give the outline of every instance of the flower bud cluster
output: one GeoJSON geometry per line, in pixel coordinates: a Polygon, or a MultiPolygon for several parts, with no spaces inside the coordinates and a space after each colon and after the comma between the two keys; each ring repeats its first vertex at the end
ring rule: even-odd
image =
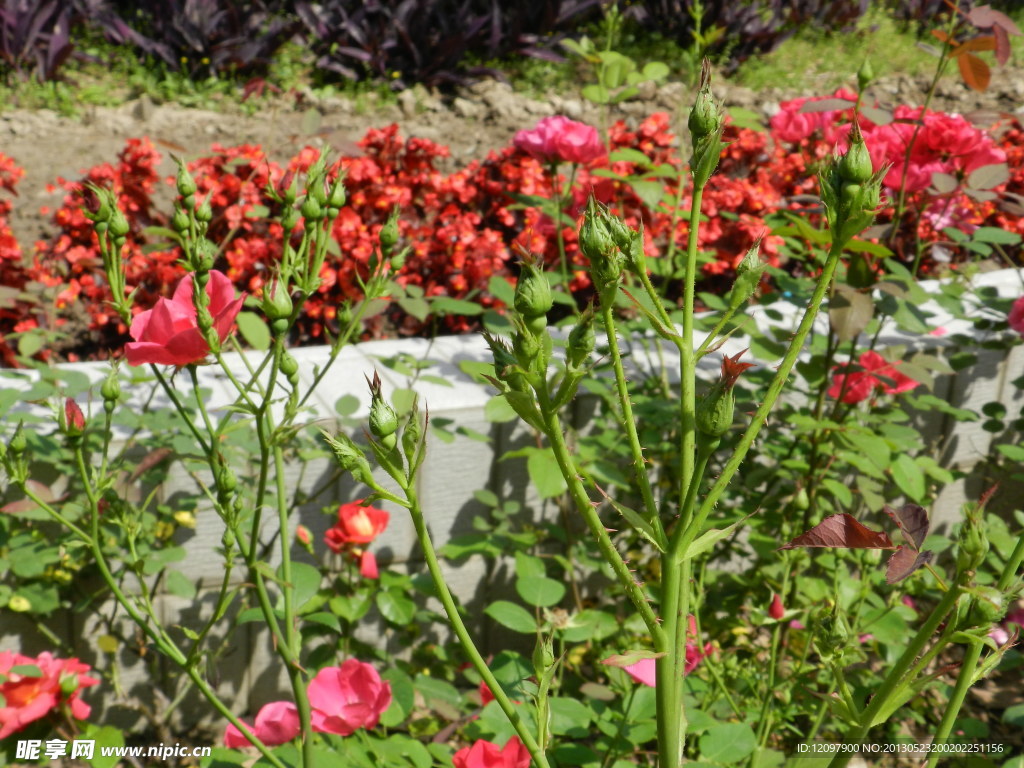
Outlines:
{"type": "Polygon", "coordinates": [[[843,245],[870,225],[880,204],[882,179],[888,171],[887,166],[872,174],[872,161],[858,124],[855,120],[849,136],[849,147],[846,153],[834,161],[820,176],[821,192],[835,248],[843,245]]]}

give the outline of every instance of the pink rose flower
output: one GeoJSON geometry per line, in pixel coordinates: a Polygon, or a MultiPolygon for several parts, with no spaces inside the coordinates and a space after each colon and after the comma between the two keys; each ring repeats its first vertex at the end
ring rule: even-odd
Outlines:
{"type": "Polygon", "coordinates": [[[605,148],[595,128],[562,116],[542,118],[532,130],[523,130],[516,133],[513,140],[514,146],[524,151],[541,162],[551,162],[558,161],[586,165],[605,155],[605,148]]]}
{"type": "MultiPolygon", "coordinates": [[[[701,660],[713,651],[713,646],[710,642],[700,646],[694,615],[688,616],[687,641],[685,648],[685,654],[684,675],[689,674],[698,666],[701,660]]],[[[656,687],[656,659],[648,658],[620,667],[636,681],[649,687],[656,687]]],[[[614,661],[614,656],[601,662],[618,666],[614,661]]]]}
{"type": "Polygon", "coordinates": [[[320,670],[308,686],[307,693],[312,708],[312,725],[315,731],[347,736],[358,729],[376,727],[382,714],[390,705],[392,697],[390,683],[382,681],[376,670],[369,664],[348,658],[340,667],[328,667],[320,670]]]}
{"type": "Polygon", "coordinates": [[[859,356],[858,364],[863,370],[850,373],[835,374],[832,385],[827,394],[836,399],[843,391],[842,402],[849,404],[855,404],[866,400],[877,390],[881,390],[888,394],[895,394],[905,392],[916,388],[921,383],[895,370],[899,362],[889,363],[878,352],[868,351],[859,356]]]}
{"type": "Polygon", "coordinates": [[[512,736],[502,749],[495,744],[485,740],[478,740],[470,747],[466,747],[456,752],[453,757],[453,768],[529,768],[531,759],[529,752],[516,735],[512,736]]]}
{"type": "MultiPolygon", "coordinates": [[[[267,746],[276,746],[291,741],[297,737],[300,731],[300,723],[297,707],[291,702],[279,701],[269,703],[263,706],[256,716],[253,731],[254,735],[267,746]]],[[[252,742],[232,724],[228,724],[224,736],[224,746],[231,748],[242,748],[250,746],[252,742]]]]}
{"type": "Polygon", "coordinates": [[[1020,296],[1014,303],[1009,314],[1008,319],[1009,325],[1011,329],[1024,336],[1024,296],[1020,296]]]}
{"type": "MultiPolygon", "coordinates": [[[[160,298],[152,309],[140,313],[133,320],[129,332],[134,341],[126,344],[125,351],[128,364],[135,366],[149,363],[182,366],[202,361],[209,352],[209,346],[199,331],[192,293],[192,275],[188,274],[180,281],[171,299],[160,298]]],[[[206,291],[210,299],[209,310],[214,322],[214,327],[221,341],[227,338],[244,301],[244,295],[236,299],[233,284],[222,272],[210,271],[206,291]]]]}
{"type": "Polygon", "coordinates": [[[61,705],[66,705],[75,719],[82,720],[89,716],[91,708],[78,697],[81,689],[98,684],[98,680],[87,675],[91,668],[75,659],[59,659],[46,652],[34,658],[8,651],[0,653],[0,694],[4,703],[0,708],[0,741],[42,718],[61,705]],[[25,665],[38,667],[39,675],[11,672],[12,668],[25,665]]]}

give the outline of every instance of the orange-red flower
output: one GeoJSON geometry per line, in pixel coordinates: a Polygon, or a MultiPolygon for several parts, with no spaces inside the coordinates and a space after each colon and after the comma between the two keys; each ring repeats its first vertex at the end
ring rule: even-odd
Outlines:
{"type": "Polygon", "coordinates": [[[46,651],[35,658],[7,651],[0,653],[0,694],[4,703],[0,708],[0,741],[53,711],[63,705],[67,706],[72,717],[79,720],[87,718],[92,708],[78,697],[81,689],[98,684],[98,680],[87,675],[91,668],[75,659],[58,659],[46,651]]]}

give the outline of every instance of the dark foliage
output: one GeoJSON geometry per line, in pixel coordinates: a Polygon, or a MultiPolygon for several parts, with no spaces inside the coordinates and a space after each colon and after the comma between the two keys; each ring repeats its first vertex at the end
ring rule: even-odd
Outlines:
{"type": "MultiPolygon", "coordinates": [[[[704,0],[703,5],[702,31],[705,35],[714,29],[723,30],[710,51],[729,72],[752,55],[771,51],[802,27],[812,25],[818,29],[832,31],[849,27],[867,11],[869,0],[758,0],[744,4],[733,0],[704,0]]],[[[641,0],[630,5],[625,11],[625,15],[635,20],[645,28],[675,40],[686,49],[694,44],[695,23],[692,13],[693,0],[641,0]]]]}
{"type": "Polygon", "coordinates": [[[40,81],[50,80],[74,49],[69,36],[73,10],[71,4],[65,0],[3,0],[0,4],[0,69],[7,78],[13,73],[25,80],[34,74],[40,81]]]}
{"type": "Polygon", "coordinates": [[[894,17],[908,27],[914,27],[919,34],[924,34],[930,29],[935,27],[940,18],[947,17],[951,11],[951,2],[966,14],[976,4],[970,0],[890,0],[886,5],[894,17]]]}
{"type": "Polygon", "coordinates": [[[128,43],[164,62],[170,69],[196,76],[215,74],[226,70],[251,71],[264,68],[277,48],[293,34],[298,25],[294,15],[285,13],[284,3],[280,0],[150,0],[135,2],[116,0],[109,6],[99,3],[93,20],[110,40],[117,43],[128,43]]]}
{"type": "Polygon", "coordinates": [[[600,0],[546,0],[542,2],[506,3],[491,0],[328,0],[319,3],[296,1],[294,6],[306,29],[310,46],[317,55],[317,67],[352,79],[375,78],[387,79],[398,89],[419,81],[430,86],[457,83],[485,74],[498,74],[481,67],[467,67],[465,58],[487,59],[516,54],[558,59],[552,48],[563,35],[596,16],[600,0]]]}

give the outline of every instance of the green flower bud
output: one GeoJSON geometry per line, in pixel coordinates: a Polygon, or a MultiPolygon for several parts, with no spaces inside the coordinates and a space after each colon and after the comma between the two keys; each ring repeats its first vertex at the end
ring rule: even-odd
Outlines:
{"type": "Polygon", "coordinates": [[[578,368],[583,365],[595,348],[594,311],[593,305],[590,305],[579,317],[576,324],[570,332],[567,342],[567,360],[570,368],[578,368]]]}
{"type": "Polygon", "coordinates": [[[579,233],[579,246],[584,255],[593,263],[607,258],[615,249],[615,243],[608,223],[607,216],[595,199],[591,196],[579,233]]]}
{"type": "Polygon", "coordinates": [[[393,273],[399,272],[403,267],[405,263],[407,254],[410,249],[407,248],[396,254],[393,254],[390,258],[390,267],[393,273]]]}
{"type": "Polygon", "coordinates": [[[197,190],[197,186],[195,181],[183,162],[178,160],[178,169],[176,179],[176,185],[179,196],[186,198],[195,194],[197,190]]]}
{"type": "Polygon", "coordinates": [[[550,635],[538,635],[534,650],[532,656],[534,671],[538,681],[542,680],[555,661],[555,657],[553,652],[552,641],[550,635]]]}
{"type": "MultiPolygon", "coordinates": [[[[273,321],[281,319],[286,320],[291,317],[293,310],[293,305],[287,283],[282,281],[279,276],[275,276],[268,285],[264,287],[261,308],[268,319],[273,321]]],[[[284,328],[287,329],[287,321],[284,328]]]]}
{"type": "Polygon", "coordinates": [[[195,212],[195,217],[197,221],[204,223],[208,223],[212,221],[213,215],[212,208],[209,195],[207,196],[195,212]]]}
{"type": "Polygon", "coordinates": [[[1005,595],[999,590],[990,586],[976,586],[969,591],[975,598],[971,612],[978,625],[991,625],[1001,620],[1007,611],[1007,603],[1005,595]]]}
{"type": "Polygon", "coordinates": [[[871,157],[860,130],[859,123],[855,121],[850,134],[848,150],[839,161],[838,170],[841,178],[854,184],[864,184],[871,179],[873,171],[871,157]]]}
{"type": "Polygon", "coordinates": [[[189,229],[190,223],[190,219],[186,211],[180,208],[175,211],[172,220],[172,226],[175,231],[179,233],[184,233],[189,229]]]}
{"type": "Polygon", "coordinates": [[[298,370],[298,363],[294,357],[286,351],[282,355],[279,366],[282,373],[289,378],[296,374],[298,370]]]}
{"type": "Polygon", "coordinates": [[[339,178],[332,186],[326,203],[331,207],[339,209],[345,205],[346,201],[346,190],[342,179],[339,178]]]}
{"type": "Polygon", "coordinates": [[[544,318],[553,306],[553,298],[548,281],[542,270],[538,268],[534,260],[523,260],[514,295],[514,308],[525,318],[544,318]]]}
{"type": "Polygon", "coordinates": [[[117,369],[112,369],[103,383],[100,390],[102,398],[106,401],[116,402],[121,397],[121,387],[117,369]]]}
{"type": "Polygon", "coordinates": [[[397,445],[397,438],[395,434],[398,428],[399,421],[396,412],[384,399],[381,392],[381,381],[378,374],[375,370],[373,379],[366,378],[371,394],[371,403],[369,419],[369,426],[371,434],[380,440],[383,445],[390,449],[397,445]]]}
{"type": "Polygon", "coordinates": [[[842,615],[836,613],[833,611],[821,614],[812,620],[813,640],[814,646],[823,660],[829,661],[835,658],[841,657],[849,641],[849,630],[842,615]]]}
{"type": "Polygon", "coordinates": [[[350,473],[356,481],[371,486],[375,485],[370,466],[363,453],[347,435],[340,434],[335,437],[330,435],[326,432],[321,433],[328,444],[340,466],[346,471],[350,473]]]}
{"type": "Polygon", "coordinates": [[[860,91],[864,91],[867,87],[875,78],[875,73],[869,59],[866,57],[857,73],[858,89],[860,91]]]}
{"type": "Polygon", "coordinates": [[[237,477],[233,470],[225,464],[221,464],[218,468],[216,478],[216,484],[218,489],[221,493],[226,495],[231,493],[236,490],[238,484],[237,477]]]}
{"type": "Polygon", "coordinates": [[[398,221],[400,210],[396,204],[393,208],[386,222],[382,227],[378,234],[381,252],[386,259],[393,251],[398,241],[399,235],[398,221]]]}
{"type": "Polygon", "coordinates": [[[717,132],[722,125],[723,119],[722,109],[714,102],[709,86],[705,84],[699,91],[695,102],[689,114],[688,121],[688,127],[694,141],[703,137],[717,132]]]}
{"type": "Polygon", "coordinates": [[[307,197],[301,206],[300,211],[303,218],[310,221],[317,221],[323,218],[323,212],[320,204],[314,197],[307,197]]]}
{"type": "Polygon", "coordinates": [[[17,457],[24,453],[27,447],[27,439],[22,422],[20,420],[18,426],[8,445],[10,452],[17,457]]]}
{"type": "Polygon", "coordinates": [[[721,371],[721,377],[698,405],[695,415],[697,430],[709,438],[721,438],[732,427],[735,405],[733,390],[735,383],[744,370],[754,365],[750,363],[743,363],[738,360],[746,350],[730,358],[724,356],[721,371]]]}
{"type": "Polygon", "coordinates": [[[513,349],[518,365],[526,371],[533,371],[536,363],[541,359],[542,345],[538,334],[527,330],[524,323],[520,319],[516,332],[513,336],[513,349]]]}
{"type": "Polygon", "coordinates": [[[973,514],[969,514],[961,528],[958,541],[957,564],[958,571],[962,572],[975,570],[983,562],[989,549],[989,545],[979,511],[973,514]]]}
{"type": "Polygon", "coordinates": [[[324,179],[322,175],[318,175],[314,178],[310,177],[307,187],[307,198],[313,199],[321,208],[326,206],[328,202],[328,196],[325,187],[324,179]]]}
{"type": "Polygon", "coordinates": [[[115,208],[111,214],[109,222],[109,233],[115,237],[125,237],[130,231],[130,226],[127,219],[119,208],[115,208]]]}
{"type": "Polygon", "coordinates": [[[793,497],[791,502],[794,508],[800,511],[806,511],[810,506],[810,502],[809,495],[805,487],[801,487],[793,497]]]}

